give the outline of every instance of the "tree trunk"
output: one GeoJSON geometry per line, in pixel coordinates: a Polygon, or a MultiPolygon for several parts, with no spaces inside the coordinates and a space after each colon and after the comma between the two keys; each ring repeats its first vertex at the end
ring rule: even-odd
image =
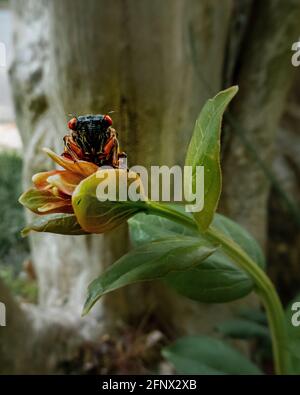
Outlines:
{"type": "Polygon", "coordinates": [[[224,180],[222,203],[224,211],[248,229],[265,248],[267,229],[267,208],[270,185],[269,180],[252,151],[254,150],[268,168],[274,159],[274,146],[280,119],[285,107],[286,97],[295,75],[295,69],[291,63],[291,46],[298,38],[298,24],[300,16],[300,6],[298,1],[292,0],[283,2],[278,0],[253,1],[252,10],[236,64],[233,79],[240,87],[238,99],[234,101],[231,114],[233,121],[228,128],[231,134],[229,144],[226,148],[223,162],[224,180]]]}
{"type": "Polygon", "coordinates": [[[25,349],[28,345],[27,341],[25,347],[21,344],[30,333],[30,324],[25,313],[21,309],[18,303],[12,296],[10,291],[0,279],[0,297],[1,303],[4,303],[5,307],[5,319],[6,327],[0,327],[1,334],[0,339],[0,362],[1,374],[10,374],[16,371],[21,371],[24,367],[24,357],[26,354],[25,349]],[[24,353],[19,352],[22,348],[24,349],[24,353]],[[17,353],[14,352],[16,349],[17,353]]]}

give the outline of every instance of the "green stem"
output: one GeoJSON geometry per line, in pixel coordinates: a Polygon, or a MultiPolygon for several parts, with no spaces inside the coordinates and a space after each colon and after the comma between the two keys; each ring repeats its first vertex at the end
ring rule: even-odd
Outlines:
{"type": "Polygon", "coordinates": [[[284,311],[280,300],[273,284],[267,275],[236,243],[229,239],[216,229],[211,226],[205,234],[210,241],[214,243],[219,244],[228,257],[229,257],[240,267],[247,272],[254,282],[256,286],[256,290],[262,301],[266,310],[268,319],[272,342],[273,354],[275,370],[277,374],[285,374],[289,372],[289,356],[287,348],[287,338],[284,311]]]}
{"type": "MultiPolygon", "coordinates": [[[[284,310],[275,288],[268,276],[265,273],[234,241],[226,237],[222,232],[211,226],[207,231],[202,233],[202,236],[212,243],[220,246],[225,254],[229,257],[252,278],[255,284],[257,293],[260,297],[265,307],[267,314],[271,336],[275,370],[277,374],[288,374],[290,365],[289,356],[287,346],[287,339],[284,310]]],[[[162,216],[195,230],[199,230],[195,221],[190,217],[174,209],[159,203],[149,202],[150,213],[162,216]]]]}

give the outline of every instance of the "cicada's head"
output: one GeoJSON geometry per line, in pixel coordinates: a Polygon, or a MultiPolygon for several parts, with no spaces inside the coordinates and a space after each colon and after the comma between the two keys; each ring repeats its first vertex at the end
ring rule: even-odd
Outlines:
{"type": "Polygon", "coordinates": [[[72,131],[71,134],[74,141],[86,155],[93,153],[98,153],[102,152],[105,145],[110,135],[109,129],[113,122],[110,116],[106,115],[99,114],[97,115],[87,115],[75,117],[71,118],[68,122],[68,128],[72,131]]]}
{"type": "Polygon", "coordinates": [[[94,130],[98,129],[105,130],[110,127],[113,123],[112,118],[108,115],[104,115],[98,114],[100,115],[88,115],[84,116],[74,117],[68,121],[68,127],[69,129],[74,131],[89,130],[94,130]]]}

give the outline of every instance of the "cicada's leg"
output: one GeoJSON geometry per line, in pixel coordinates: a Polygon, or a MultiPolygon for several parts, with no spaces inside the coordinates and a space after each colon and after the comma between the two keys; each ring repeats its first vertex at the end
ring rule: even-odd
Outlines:
{"type": "Polygon", "coordinates": [[[104,156],[106,161],[110,162],[111,165],[115,167],[118,167],[118,149],[119,145],[117,137],[113,134],[111,136],[105,145],[103,151],[104,156]]]}
{"type": "Polygon", "coordinates": [[[128,157],[127,156],[125,152],[120,152],[119,149],[119,142],[118,140],[116,131],[112,128],[110,128],[110,136],[107,142],[104,147],[102,156],[103,155],[106,161],[114,167],[118,169],[120,164],[119,161],[122,158],[128,157]]]}
{"type": "Polygon", "coordinates": [[[73,137],[68,135],[63,137],[65,147],[64,148],[64,152],[62,155],[70,159],[72,159],[75,161],[79,160],[83,158],[83,154],[82,151],[76,144],[72,138],[73,137]]]}

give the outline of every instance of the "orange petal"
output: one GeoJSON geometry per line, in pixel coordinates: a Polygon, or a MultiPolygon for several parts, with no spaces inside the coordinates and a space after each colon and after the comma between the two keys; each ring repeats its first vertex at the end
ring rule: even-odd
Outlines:
{"type": "Polygon", "coordinates": [[[49,176],[46,181],[51,185],[58,188],[58,190],[62,192],[67,195],[71,196],[73,192],[76,187],[85,177],[81,175],[67,171],[60,171],[60,172],[49,176]]]}
{"type": "Polygon", "coordinates": [[[41,172],[34,175],[33,174],[32,181],[36,187],[36,188],[40,189],[44,189],[50,186],[47,180],[49,176],[53,176],[55,174],[60,173],[65,171],[63,170],[53,170],[51,171],[41,172]]]}
{"type": "Polygon", "coordinates": [[[46,203],[46,204],[42,206],[37,209],[38,213],[42,214],[57,213],[72,213],[73,211],[71,203],[65,200],[66,201],[59,201],[46,203]]]}
{"type": "Polygon", "coordinates": [[[65,169],[67,170],[83,176],[87,177],[94,173],[98,170],[98,166],[94,163],[80,160],[76,161],[71,160],[57,154],[51,150],[47,148],[43,148],[44,152],[46,152],[49,157],[54,161],[65,169]]]}

